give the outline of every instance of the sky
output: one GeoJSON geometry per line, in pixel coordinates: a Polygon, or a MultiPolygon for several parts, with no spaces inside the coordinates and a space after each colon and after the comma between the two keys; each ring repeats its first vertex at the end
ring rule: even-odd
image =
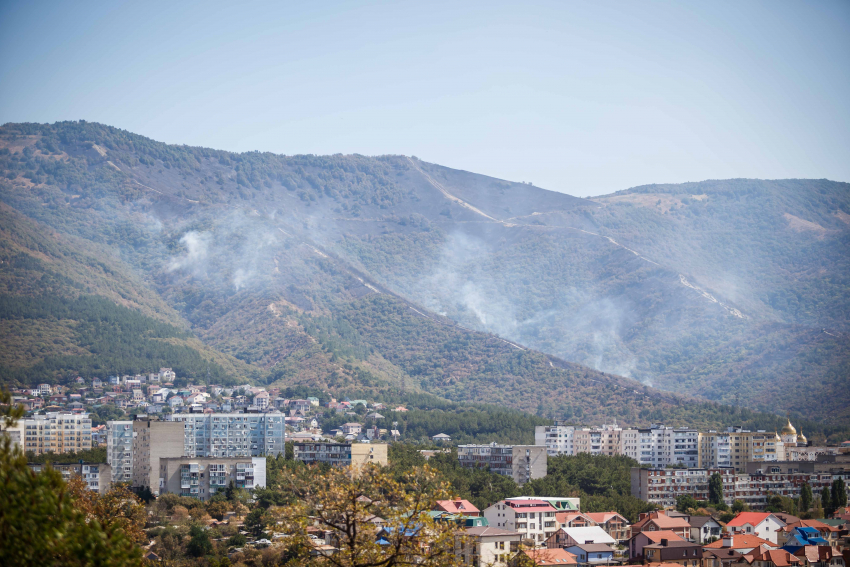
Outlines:
{"type": "Polygon", "coordinates": [[[824,178],[850,182],[850,1],[578,2],[439,2],[178,2],[57,2],[0,0],[0,122],[50,122],[81,119],[108,124],[164,142],[239,151],[259,150],[285,154],[403,154],[444,165],[581,196],[600,195],[638,185],[729,178],[824,178]]]}

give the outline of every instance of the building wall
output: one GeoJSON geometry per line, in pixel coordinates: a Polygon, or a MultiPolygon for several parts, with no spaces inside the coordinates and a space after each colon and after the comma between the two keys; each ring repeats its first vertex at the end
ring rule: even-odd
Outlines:
{"type": "Polygon", "coordinates": [[[113,471],[113,482],[132,482],[133,468],[133,421],[110,421],[106,423],[107,449],[107,460],[113,471]]]}
{"type": "Polygon", "coordinates": [[[294,458],[308,464],[313,463],[325,463],[335,466],[361,466],[367,463],[382,465],[388,465],[388,449],[386,443],[341,443],[319,442],[294,443],[294,458]]]}
{"type": "Polygon", "coordinates": [[[388,446],[384,443],[356,443],[351,445],[351,464],[355,466],[361,466],[365,464],[374,464],[384,466],[388,465],[388,446]]]}
{"type": "Polygon", "coordinates": [[[546,446],[528,445],[499,445],[494,443],[487,445],[459,445],[458,450],[458,458],[461,465],[466,468],[488,467],[491,472],[512,477],[514,481],[521,485],[528,481],[545,476],[547,472],[547,450],[546,446]]]}
{"type": "Polygon", "coordinates": [[[203,457],[227,457],[276,455],[285,452],[285,417],[282,413],[260,414],[226,413],[215,413],[211,414],[172,414],[168,420],[183,422],[185,426],[184,437],[184,454],[188,456],[203,457]]]}
{"type": "MultiPolygon", "coordinates": [[[[90,490],[104,494],[112,487],[112,470],[109,464],[105,463],[76,463],[72,464],[52,464],[50,466],[62,474],[63,479],[67,482],[76,477],[81,477],[90,490]]],[[[38,473],[46,469],[49,465],[29,463],[29,468],[38,473]]]]}
{"type": "Polygon", "coordinates": [[[548,461],[548,456],[546,447],[522,445],[513,446],[512,465],[512,478],[518,485],[522,485],[531,480],[545,477],[547,475],[548,461]]]}
{"type": "Polygon", "coordinates": [[[177,458],[159,458],[159,473],[164,482],[160,494],[170,493],[197,498],[206,501],[218,491],[225,490],[232,480],[237,488],[253,489],[266,486],[266,461],[265,457],[201,458],[179,457],[177,458]]]}
{"type": "Polygon", "coordinates": [[[57,453],[74,452],[91,449],[91,420],[86,413],[76,414],[68,412],[52,412],[45,415],[38,415],[20,420],[22,427],[22,447],[24,451],[31,451],[37,455],[49,452],[57,453]]]}
{"type": "Polygon", "coordinates": [[[134,487],[141,488],[147,486],[155,495],[159,495],[164,481],[159,475],[161,458],[171,458],[184,456],[184,425],[180,422],[174,422],[150,420],[136,420],[134,424],[133,455],[133,470],[132,483],[134,487]]]}

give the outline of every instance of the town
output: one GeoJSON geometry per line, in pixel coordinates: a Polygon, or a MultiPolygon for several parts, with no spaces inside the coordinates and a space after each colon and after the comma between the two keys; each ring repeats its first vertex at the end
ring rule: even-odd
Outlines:
{"type": "MultiPolygon", "coordinates": [[[[445,433],[432,434],[429,447],[411,449],[427,463],[450,457],[462,469],[507,477],[520,492],[479,506],[457,495],[432,502],[430,518],[455,530],[455,559],[466,565],[656,565],[669,564],[708,567],[844,567],[850,559],[850,509],[846,506],[850,477],[850,444],[815,447],[789,420],[780,432],[752,431],[737,427],[717,432],[659,425],[649,427],[583,426],[560,422],[534,428],[535,444],[455,444],[445,433]],[[612,510],[582,510],[582,499],[573,494],[521,494],[523,487],[548,478],[550,461],[584,455],[599,458],[629,458],[631,495],[644,503],[647,510],[636,515],[612,510]]],[[[362,400],[284,397],[278,389],[252,386],[181,385],[171,368],[152,373],[87,380],[79,377],[67,386],[45,384],[12,392],[12,403],[26,410],[26,415],[3,433],[30,458],[29,469],[39,473],[50,467],[102,497],[118,486],[127,486],[150,501],[178,496],[207,506],[238,490],[250,495],[266,490],[282,459],[314,467],[359,471],[368,466],[389,467],[395,447],[407,446],[396,422],[384,429],[385,413],[394,415],[408,411],[404,406],[362,400]],[[51,462],[51,456],[89,454],[96,449],[105,450],[103,462],[51,462]],[[108,419],[94,426],[92,418],[106,405],[125,412],[122,419],[108,419]]],[[[252,539],[238,537],[225,546],[227,557],[237,561],[251,551],[276,548],[287,535],[272,526],[252,539]]],[[[312,554],[324,556],[340,552],[339,535],[318,525],[311,527],[312,554]]],[[[236,526],[238,534],[248,536],[244,505],[214,517],[207,516],[207,527],[236,526]]],[[[375,541],[386,540],[393,527],[378,519],[371,520],[375,541]]],[[[154,538],[144,547],[147,560],[159,561],[163,542],[154,538]]]]}

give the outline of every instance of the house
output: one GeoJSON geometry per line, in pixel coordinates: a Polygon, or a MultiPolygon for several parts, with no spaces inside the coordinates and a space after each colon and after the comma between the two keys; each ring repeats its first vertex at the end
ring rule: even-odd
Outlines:
{"type": "Polygon", "coordinates": [[[653,531],[639,532],[635,534],[628,541],[629,555],[632,561],[640,562],[643,558],[643,548],[647,545],[658,543],[663,539],[670,541],[685,541],[682,537],[670,530],[664,530],[660,531],[653,531]]]}
{"type": "Polygon", "coordinates": [[[93,378],[92,381],[92,388],[102,388],[103,384],[103,382],[98,378],[93,378]]]}
{"type": "Polygon", "coordinates": [[[690,523],[683,517],[675,517],[669,516],[663,511],[654,511],[656,512],[640,513],[639,521],[631,526],[631,535],[644,531],[658,531],[667,530],[672,531],[683,539],[687,539],[690,535],[690,523]]]}
{"type": "Polygon", "coordinates": [[[437,500],[433,509],[436,511],[444,511],[448,513],[476,517],[482,517],[483,515],[480,510],[467,500],[458,498],[453,500],[437,500]]]}
{"type": "Polygon", "coordinates": [[[572,527],[582,527],[598,525],[586,515],[576,511],[574,512],[560,512],[556,513],[556,520],[561,528],[572,527]]]}
{"type": "Polygon", "coordinates": [[[270,397],[269,392],[263,391],[256,394],[254,398],[254,403],[260,410],[264,410],[268,408],[270,404],[270,397]]]}
{"type": "Polygon", "coordinates": [[[466,565],[506,566],[517,551],[522,538],[521,533],[487,526],[474,526],[458,532],[455,542],[455,554],[466,565]]]}
{"type": "Polygon", "coordinates": [[[38,391],[39,395],[50,395],[50,394],[52,390],[51,385],[46,383],[43,383],[38,385],[38,391]]]}
{"type": "Polygon", "coordinates": [[[727,529],[731,532],[758,536],[771,542],[778,545],[778,531],[787,524],[771,513],[767,512],[741,512],[727,524],[727,529]]]}
{"type": "Polygon", "coordinates": [[[692,516],[688,519],[690,526],[690,540],[700,544],[704,544],[714,540],[720,537],[722,529],[720,523],[715,520],[710,516],[692,516]]]}
{"type": "Polygon", "coordinates": [[[145,400],[145,396],[144,395],[140,389],[134,389],[133,392],[132,397],[133,401],[137,403],[141,402],[145,400]]]}
{"type": "Polygon", "coordinates": [[[576,557],[571,553],[564,549],[551,549],[546,548],[542,549],[525,549],[521,552],[529,559],[539,566],[569,565],[573,565],[577,564],[576,557]]]}
{"type": "Polygon", "coordinates": [[[81,384],[85,383],[85,381],[82,377],[78,376],[74,380],[76,384],[81,384]]]}
{"type": "Polygon", "coordinates": [[[745,556],[745,560],[753,567],[792,567],[800,565],[802,563],[801,559],[782,549],[772,549],[759,552],[751,556],[745,556]]]}
{"type": "Polygon", "coordinates": [[[733,549],[710,549],[703,547],[703,567],[737,567],[737,564],[746,563],[743,559],[743,555],[733,549]]]}
{"type": "Polygon", "coordinates": [[[442,433],[435,435],[431,437],[433,441],[438,442],[449,442],[451,441],[451,437],[449,435],[442,433]]]}
{"type": "Polygon", "coordinates": [[[800,548],[814,546],[830,546],[830,542],[823,538],[819,530],[813,527],[797,527],[791,532],[787,534],[785,543],[781,548],[792,553],[796,553],[800,548]]]}
{"type": "Polygon", "coordinates": [[[566,551],[574,555],[578,563],[584,565],[588,565],[607,564],[612,562],[614,558],[614,549],[608,545],[592,543],[588,544],[574,545],[566,548],[566,551]]]}
{"type": "Polygon", "coordinates": [[[835,545],[838,539],[838,535],[841,530],[838,527],[830,525],[818,520],[802,520],[788,524],[779,530],[778,535],[778,543],[780,547],[784,547],[790,535],[796,531],[796,528],[814,528],[819,532],[821,537],[827,540],[831,545],[835,545]]]}
{"type": "Polygon", "coordinates": [[[556,509],[546,501],[537,499],[511,500],[507,499],[497,502],[484,510],[484,516],[491,526],[521,533],[524,539],[531,539],[539,543],[546,541],[557,528],[555,519],[556,509]]]}
{"type": "Polygon", "coordinates": [[[300,413],[305,414],[310,411],[312,405],[309,400],[303,399],[298,399],[294,400],[289,400],[289,409],[300,413]]]}
{"type": "Polygon", "coordinates": [[[184,404],[183,398],[179,396],[176,395],[168,399],[168,405],[172,408],[182,407],[184,404]]]}
{"type": "Polygon", "coordinates": [[[704,545],[704,549],[713,549],[717,550],[726,549],[730,549],[742,554],[746,554],[761,546],[778,547],[768,540],[759,537],[754,535],[742,534],[731,534],[727,532],[722,535],[721,539],[709,544],[704,545]]]}
{"type": "Polygon", "coordinates": [[[352,422],[342,424],[341,429],[343,434],[346,435],[355,435],[355,436],[360,434],[362,430],[362,426],[360,423],[352,422]]]}
{"type": "Polygon", "coordinates": [[[319,398],[315,397],[308,397],[307,400],[310,404],[312,406],[317,407],[321,404],[319,398]]]}
{"type": "Polygon", "coordinates": [[[386,417],[377,412],[372,412],[364,416],[368,419],[376,420],[383,419],[386,417]]]}
{"type": "Polygon", "coordinates": [[[108,381],[110,385],[120,385],[122,382],[121,376],[114,375],[108,377],[108,381]]]}
{"type": "Polygon", "coordinates": [[[846,563],[845,559],[839,551],[828,545],[810,545],[799,549],[793,554],[800,559],[803,566],[808,567],[845,567],[846,563]]]}
{"type": "Polygon", "coordinates": [[[645,563],[674,563],[685,566],[692,567],[698,567],[702,562],[703,550],[701,545],[692,542],[679,540],[671,541],[663,537],[660,542],[644,546],[643,550],[644,560],[645,563]]]}
{"type": "Polygon", "coordinates": [[[627,519],[618,513],[614,512],[599,512],[597,513],[588,513],[584,514],[587,518],[600,527],[614,539],[623,542],[629,539],[630,535],[630,525],[627,519]]]}
{"type": "Polygon", "coordinates": [[[609,535],[599,526],[588,526],[584,527],[560,528],[565,532],[564,547],[594,543],[597,544],[615,544],[618,542],[609,535]]]}

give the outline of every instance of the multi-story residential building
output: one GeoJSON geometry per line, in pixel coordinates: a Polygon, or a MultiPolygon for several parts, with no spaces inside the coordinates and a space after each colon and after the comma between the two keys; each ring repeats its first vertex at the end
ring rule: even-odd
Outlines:
{"type": "Polygon", "coordinates": [[[490,526],[469,527],[458,533],[455,540],[455,555],[461,559],[464,565],[477,566],[508,566],[518,550],[523,537],[521,533],[490,526]]]}
{"type": "Polygon", "coordinates": [[[548,456],[565,455],[575,455],[574,442],[574,438],[575,426],[567,425],[560,421],[556,421],[554,426],[535,426],[535,445],[540,446],[546,446],[548,456]]]}
{"type": "Polygon", "coordinates": [[[648,502],[664,506],[673,506],[680,495],[689,494],[698,500],[706,500],[708,496],[708,479],[716,471],[722,476],[724,501],[730,505],[737,499],[756,509],[764,507],[772,494],[797,498],[805,482],[817,493],[837,479],[843,479],[850,495],[850,455],[826,455],[816,462],[785,461],[753,462],[746,464],[747,473],[739,473],[733,468],[703,469],[651,469],[631,468],[632,495],[648,502]]]}
{"type": "Polygon", "coordinates": [[[184,455],[192,457],[230,457],[276,455],[285,451],[285,416],[280,412],[261,414],[226,413],[192,414],[172,414],[168,420],[183,422],[185,427],[184,434],[184,455]]]}
{"type": "Polygon", "coordinates": [[[176,458],[159,458],[159,476],[162,480],[161,494],[170,493],[197,498],[205,501],[218,491],[224,490],[232,481],[237,488],[252,489],[266,487],[266,461],[265,457],[202,458],[176,457],[176,458]]]}
{"type": "Polygon", "coordinates": [[[379,465],[387,465],[388,461],[387,454],[387,443],[357,443],[303,442],[294,444],[294,458],[308,464],[315,463],[325,463],[335,466],[343,467],[352,466],[358,467],[369,463],[379,465]]]}
{"type": "Polygon", "coordinates": [[[108,421],[106,429],[107,453],[107,462],[112,468],[114,483],[132,482],[133,478],[133,421],[108,421]]]}
{"type": "Polygon", "coordinates": [[[623,542],[629,539],[631,535],[630,525],[627,519],[618,513],[613,511],[611,512],[587,513],[584,515],[602,529],[615,540],[623,542]]]}
{"type": "Polygon", "coordinates": [[[31,451],[37,455],[50,452],[57,453],[74,452],[91,449],[91,420],[87,413],[51,412],[44,415],[36,415],[20,420],[18,430],[22,432],[20,436],[23,451],[31,451]]]}
{"type": "MultiPolygon", "coordinates": [[[[103,494],[107,492],[112,486],[112,474],[110,465],[103,463],[86,463],[58,464],[54,463],[49,466],[61,473],[64,481],[69,481],[74,477],[81,477],[90,490],[103,494]]],[[[48,465],[39,463],[39,464],[28,463],[28,467],[37,473],[42,472],[48,465]]]]}
{"type": "Polygon", "coordinates": [[[716,462],[718,466],[733,466],[738,472],[743,472],[748,462],[765,462],[780,461],[785,459],[785,444],[777,433],[762,430],[756,431],[745,430],[739,427],[730,427],[724,432],[712,431],[700,434],[699,445],[700,453],[699,466],[705,468],[712,468],[716,462]],[[729,456],[727,461],[725,454],[727,447],[729,456]]]}
{"type": "Polygon", "coordinates": [[[699,461],[699,434],[696,429],[688,428],[674,428],[661,425],[654,425],[649,428],[623,430],[622,435],[621,453],[636,460],[642,464],[648,464],[654,467],[664,467],[670,465],[682,465],[689,468],[697,468],[699,461]]]}
{"type": "Polygon", "coordinates": [[[165,479],[159,476],[161,458],[174,458],[184,456],[185,445],[184,424],[180,422],[140,419],[133,422],[133,430],[134,434],[132,446],[132,486],[137,488],[148,487],[155,495],[159,495],[164,485],[165,479]]]}
{"type": "MultiPolygon", "coordinates": [[[[684,494],[689,494],[698,500],[708,500],[708,484],[709,478],[714,472],[718,472],[722,475],[724,488],[732,485],[736,477],[733,469],[651,469],[632,467],[631,472],[631,491],[632,495],[645,501],[667,507],[675,505],[677,497],[684,494]]],[[[731,505],[735,499],[732,491],[724,490],[724,500],[731,505]]]]}
{"type": "Polygon", "coordinates": [[[488,467],[491,472],[512,477],[517,484],[521,485],[528,481],[546,476],[547,472],[547,450],[545,446],[519,445],[501,445],[494,443],[487,445],[459,445],[458,450],[458,456],[461,466],[468,468],[488,467]]]}
{"type": "Polygon", "coordinates": [[[621,451],[621,437],[622,429],[615,425],[603,425],[600,429],[599,427],[591,428],[578,428],[573,431],[573,443],[575,454],[584,453],[610,455],[618,455],[621,451]]]}
{"type": "Polygon", "coordinates": [[[500,501],[484,510],[484,515],[490,526],[514,532],[519,532],[524,539],[532,539],[540,544],[548,539],[559,527],[555,517],[557,510],[546,501],[528,498],[529,499],[508,499],[500,501]]]}

